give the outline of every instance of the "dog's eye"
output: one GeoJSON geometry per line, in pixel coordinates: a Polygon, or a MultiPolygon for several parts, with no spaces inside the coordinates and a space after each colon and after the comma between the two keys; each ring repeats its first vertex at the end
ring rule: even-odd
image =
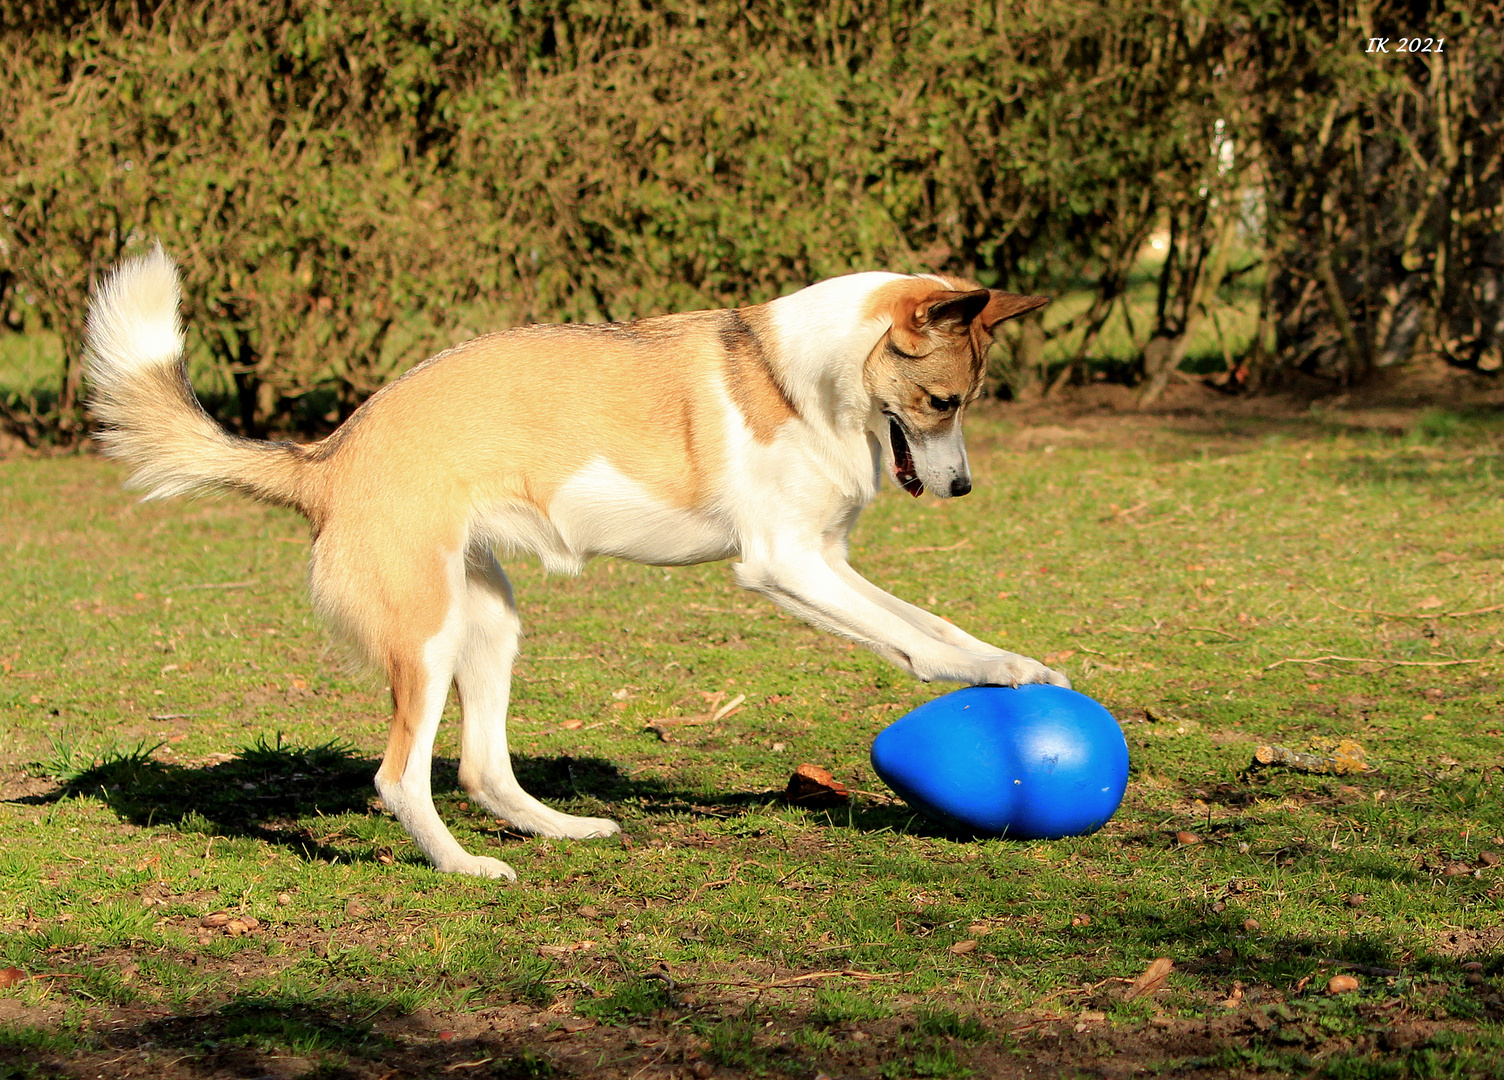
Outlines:
{"type": "Polygon", "coordinates": [[[959,397],[954,395],[947,398],[942,398],[932,393],[929,397],[929,403],[932,409],[938,412],[948,412],[958,407],[960,402],[959,397]]]}

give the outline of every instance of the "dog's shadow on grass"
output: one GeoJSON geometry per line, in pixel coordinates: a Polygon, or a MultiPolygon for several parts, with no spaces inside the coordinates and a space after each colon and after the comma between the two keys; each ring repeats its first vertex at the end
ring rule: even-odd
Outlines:
{"type": "MultiPolygon", "coordinates": [[[[382,854],[384,826],[368,830],[349,822],[318,822],[349,814],[373,820],[380,812],[372,782],[379,762],[338,741],[307,747],[284,744],[280,737],[273,742],[260,740],[225,760],[195,766],[160,760],[149,747],[110,752],[67,770],[60,786],[47,794],[23,797],[18,802],[51,806],[74,797],[100,800],[122,819],[138,826],[170,826],[207,835],[256,839],[293,849],[312,861],[368,861],[382,854]]],[[[705,792],[651,777],[633,777],[602,757],[514,756],[514,770],[525,791],[572,812],[620,814],[632,807],[637,813],[655,818],[727,819],[772,809],[787,811],[781,790],[705,792]]],[[[952,835],[905,808],[860,804],[852,807],[806,808],[813,820],[864,831],[888,830],[940,836],[952,835]]],[[[459,787],[455,761],[434,758],[433,790],[442,815],[459,825],[464,817],[453,805],[468,798],[459,787]]]]}
{"type": "Polygon", "coordinates": [[[123,820],[139,826],[169,826],[213,836],[254,838],[299,850],[309,859],[359,861],[367,858],[354,848],[329,847],[324,840],[337,829],[306,827],[299,819],[370,813],[374,790],[372,782],[378,763],[337,741],[304,748],[284,744],[279,736],[274,744],[261,739],[227,759],[197,766],[164,761],[153,756],[154,748],[106,752],[91,762],[67,770],[54,791],[16,801],[46,805],[73,798],[98,798],[123,820]]]}

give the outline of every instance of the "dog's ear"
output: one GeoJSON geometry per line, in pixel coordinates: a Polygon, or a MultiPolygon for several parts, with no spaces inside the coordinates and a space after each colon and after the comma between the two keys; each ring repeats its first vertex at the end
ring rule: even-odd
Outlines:
{"type": "Polygon", "coordinates": [[[992,295],[986,288],[968,291],[938,291],[916,306],[913,319],[916,331],[931,329],[948,334],[965,334],[977,316],[984,312],[991,300],[992,295]]]}
{"type": "Polygon", "coordinates": [[[987,301],[981,312],[981,320],[983,329],[990,333],[996,326],[1005,321],[1016,318],[1040,308],[1052,302],[1050,297],[1011,294],[1000,290],[991,290],[987,301]]]}

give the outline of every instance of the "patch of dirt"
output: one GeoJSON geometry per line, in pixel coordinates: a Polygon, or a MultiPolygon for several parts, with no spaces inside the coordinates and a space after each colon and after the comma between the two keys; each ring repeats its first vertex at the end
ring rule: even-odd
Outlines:
{"type": "Polygon", "coordinates": [[[1482,931],[1468,930],[1457,930],[1436,934],[1432,939],[1432,951],[1441,956],[1452,958],[1458,958],[1482,955],[1486,956],[1495,952],[1504,941],[1504,930],[1495,929],[1482,931]]]}
{"type": "MultiPolygon", "coordinates": [[[[1178,1077],[1222,1077],[1241,1052],[1270,1047],[1309,1054],[1417,1051],[1460,1025],[1394,1015],[1397,1002],[1374,1005],[1373,1024],[1361,1033],[1335,1037],[1279,1008],[1241,1007],[1202,1019],[1158,1016],[1138,1025],[1116,1025],[1099,1012],[1071,1009],[985,1018],[991,1037],[976,1041],[921,1032],[903,1018],[826,1027],[820,1051],[792,1040],[792,1030],[805,1026],[797,1014],[751,1019],[734,1002],[662,1013],[613,1026],[564,1012],[511,1004],[451,1015],[420,1011],[366,1021],[296,1008],[273,1013],[252,1007],[174,1017],[159,1009],[121,1009],[86,1028],[87,1049],[63,1058],[39,1052],[25,1055],[33,1076],[110,1079],[148,1075],[164,1080],[259,1077],[293,1080],[309,1074],[355,1080],[401,1077],[577,1077],[595,1080],[669,1080],[826,1075],[875,1078],[917,1054],[927,1055],[932,1076],[937,1062],[951,1062],[944,1075],[972,1074],[1000,1078],[1091,1076],[1115,1078],[1172,1067],[1178,1077]],[[320,1050],[301,1053],[271,1051],[245,1032],[296,1033],[320,1050]]],[[[21,1062],[16,1051],[6,1050],[0,1060],[21,1062]]]]}

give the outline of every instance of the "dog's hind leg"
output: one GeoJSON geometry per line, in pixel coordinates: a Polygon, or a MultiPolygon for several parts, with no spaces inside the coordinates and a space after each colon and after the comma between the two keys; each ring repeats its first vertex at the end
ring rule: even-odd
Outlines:
{"type": "Polygon", "coordinates": [[[460,783],[477,802],[519,831],[540,836],[578,839],[614,835],[621,830],[612,820],[568,815],[548,807],[522,790],[514,774],[507,745],[506,724],[512,667],[517,654],[521,628],[509,581],[487,547],[477,545],[469,551],[466,567],[466,634],[459,653],[456,675],[463,715],[460,783]]]}
{"type": "Polygon", "coordinates": [[[315,543],[312,583],[317,602],[339,628],[384,668],[391,687],[394,709],[386,752],[374,783],[385,804],[437,870],[483,877],[516,879],[514,871],[501,860],[467,853],[450,833],[434,807],[431,789],[432,750],[464,636],[465,585],[462,552],[436,559],[409,550],[360,564],[349,552],[372,550],[376,545],[361,544],[358,537],[326,534],[315,543]]]}

